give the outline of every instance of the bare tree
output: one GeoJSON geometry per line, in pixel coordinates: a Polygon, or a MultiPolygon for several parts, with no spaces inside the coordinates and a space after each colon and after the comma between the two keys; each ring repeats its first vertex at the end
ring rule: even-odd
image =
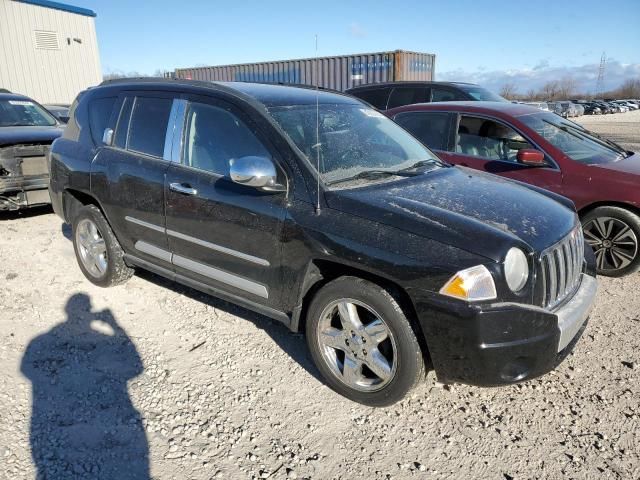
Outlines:
{"type": "Polygon", "coordinates": [[[570,76],[564,76],[560,81],[558,85],[558,94],[561,99],[567,99],[571,97],[575,93],[576,89],[576,83],[574,78],[570,76]]]}
{"type": "Polygon", "coordinates": [[[531,100],[536,100],[538,99],[538,95],[536,92],[533,88],[532,88],[528,90],[526,94],[526,99],[531,100]]]}
{"type": "Polygon", "coordinates": [[[559,89],[559,85],[558,81],[554,80],[548,82],[544,84],[541,90],[541,93],[544,100],[554,100],[558,97],[559,89]]]}
{"type": "Polygon", "coordinates": [[[500,90],[500,96],[510,100],[514,99],[517,95],[517,88],[515,84],[511,82],[508,82],[503,85],[500,90]]]}
{"type": "Polygon", "coordinates": [[[631,98],[635,99],[640,98],[640,78],[636,79],[629,79],[624,82],[621,86],[615,93],[617,98],[631,98]]]}

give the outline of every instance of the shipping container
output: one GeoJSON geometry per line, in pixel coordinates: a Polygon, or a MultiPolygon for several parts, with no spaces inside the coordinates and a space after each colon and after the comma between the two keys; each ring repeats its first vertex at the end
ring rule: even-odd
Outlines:
{"type": "Polygon", "coordinates": [[[396,50],[397,51],[338,56],[232,65],[175,69],[175,78],[210,81],[239,81],[248,82],[302,84],[341,91],[360,85],[393,81],[434,81],[435,55],[431,54],[396,50]]]}

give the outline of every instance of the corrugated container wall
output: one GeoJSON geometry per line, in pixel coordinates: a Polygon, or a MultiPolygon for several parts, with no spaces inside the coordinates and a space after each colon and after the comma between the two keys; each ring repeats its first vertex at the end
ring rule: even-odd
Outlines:
{"type": "Polygon", "coordinates": [[[95,13],[79,8],[52,2],[0,0],[0,87],[31,97],[41,103],[71,103],[79,92],[102,81],[102,77],[94,19],[95,13]],[[76,10],[83,13],[75,13],[67,10],[76,10]]]}
{"type": "Polygon", "coordinates": [[[395,81],[430,81],[434,79],[435,55],[398,50],[391,52],[385,52],[340,56],[234,65],[176,69],[175,78],[210,81],[236,81],[270,83],[286,83],[312,85],[342,91],[358,85],[395,81]]]}

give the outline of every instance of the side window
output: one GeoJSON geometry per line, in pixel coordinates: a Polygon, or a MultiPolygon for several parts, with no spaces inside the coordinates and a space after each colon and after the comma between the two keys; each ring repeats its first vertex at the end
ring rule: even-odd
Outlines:
{"type": "Polygon", "coordinates": [[[432,87],[432,102],[449,101],[455,101],[468,100],[464,96],[459,93],[452,90],[435,87],[432,87]]]}
{"type": "Polygon", "coordinates": [[[92,100],[89,104],[89,122],[91,135],[95,145],[98,146],[102,145],[102,137],[108,122],[117,97],[107,97],[92,100]]]}
{"type": "Polygon", "coordinates": [[[395,87],[393,90],[389,99],[388,109],[418,103],[424,103],[428,101],[426,97],[427,88],[421,87],[395,87]]]}
{"type": "Polygon", "coordinates": [[[517,154],[520,149],[529,148],[534,148],[526,139],[510,127],[495,121],[476,117],[462,116],[459,123],[456,141],[456,152],[489,160],[495,160],[517,162],[517,154]]]}
{"type": "Polygon", "coordinates": [[[167,127],[172,105],[172,99],[166,98],[136,97],[133,106],[130,123],[128,136],[127,149],[137,152],[159,157],[163,157],[167,127]]]}
{"type": "Polygon", "coordinates": [[[438,150],[447,150],[449,134],[450,116],[448,113],[438,112],[412,112],[410,113],[402,113],[393,118],[397,123],[408,131],[424,144],[431,149],[438,150]]]}
{"type": "Polygon", "coordinates": [[[203,170],[223,176],[228,176],[231,163],[236,159],[247,156],[256,156],[271,157],[268,151],[246,124],[230,112],[220,107],[199,103],[192,103],[188,109],[187,118],[187,126],[185,136],[183,161],[185,165],[203,170]]]}
{"type": "Polygon", "coordinates": [[[377,89],[369,89],[361,91],[354,92],[354,96],[363,100],[367,102],[376,108],[382,110],[386,109],[389,89],[385,88],[381,88],[377,89]]]}

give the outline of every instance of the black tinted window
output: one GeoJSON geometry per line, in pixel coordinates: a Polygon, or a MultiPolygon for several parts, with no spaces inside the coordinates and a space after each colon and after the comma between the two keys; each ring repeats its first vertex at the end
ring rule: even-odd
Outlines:
{"type": "Polygon", "coordinates": [[[189,109],[187,117],[187,129],[185,141],[184,163],[189,166],[225,176],[229,176],[229,167],[234,160],[246,156],[253,156],[270,157],[269,153],[251,130],[237,117],[225,109],[206,104],[193,103],[189,109]]]}
{"type": "Polygon", "coordinates": [[[446,113],[410,112],[412,113],[402,113],[395,117],[396,122],[412,134],[425,145],[431,149],[440,150],[447,150],[447,146],[449,134],[450,116],[446,113]]]}
{"type": "Polygon", "coordinates": [[[427,88],[421,87],[395,87],[392,92],[389,100],[388,107],[390,109],[395,107],[419,103],[424,103],[428,101],[426,97],[427,88]]]}
{"type": "Polygon", "coordinates": [[[371,89],[354,92],[351,94],[367,102],[376,108],[384,110],[386,107],[389,89],[385,88],[378,89],[371,89]]]}
{"type": "Polygon", "coordinates": [[[91,135],[93,140],[96,145],[102,145],[102,138],[104,131],[107,126],[116,98],[117,97],[108,97],[106,98],[100,98],[91,101],[89,105],[89,120],[91,135]]]}
{"type": "Polygon", "coordinates": [[[163,156],[166,132],[172,104],[172,100],[167,98],[136,97],[131,118],[129,130],[129,136],[127,149],[159,157],[163,156]]]}
{"type": "Polygon", "coordinates": [[[458,101],[467,100],[466,96],[461,93],[452,90],[435,87],[432,88],[432,102],[449,101],[458,101]]]}

